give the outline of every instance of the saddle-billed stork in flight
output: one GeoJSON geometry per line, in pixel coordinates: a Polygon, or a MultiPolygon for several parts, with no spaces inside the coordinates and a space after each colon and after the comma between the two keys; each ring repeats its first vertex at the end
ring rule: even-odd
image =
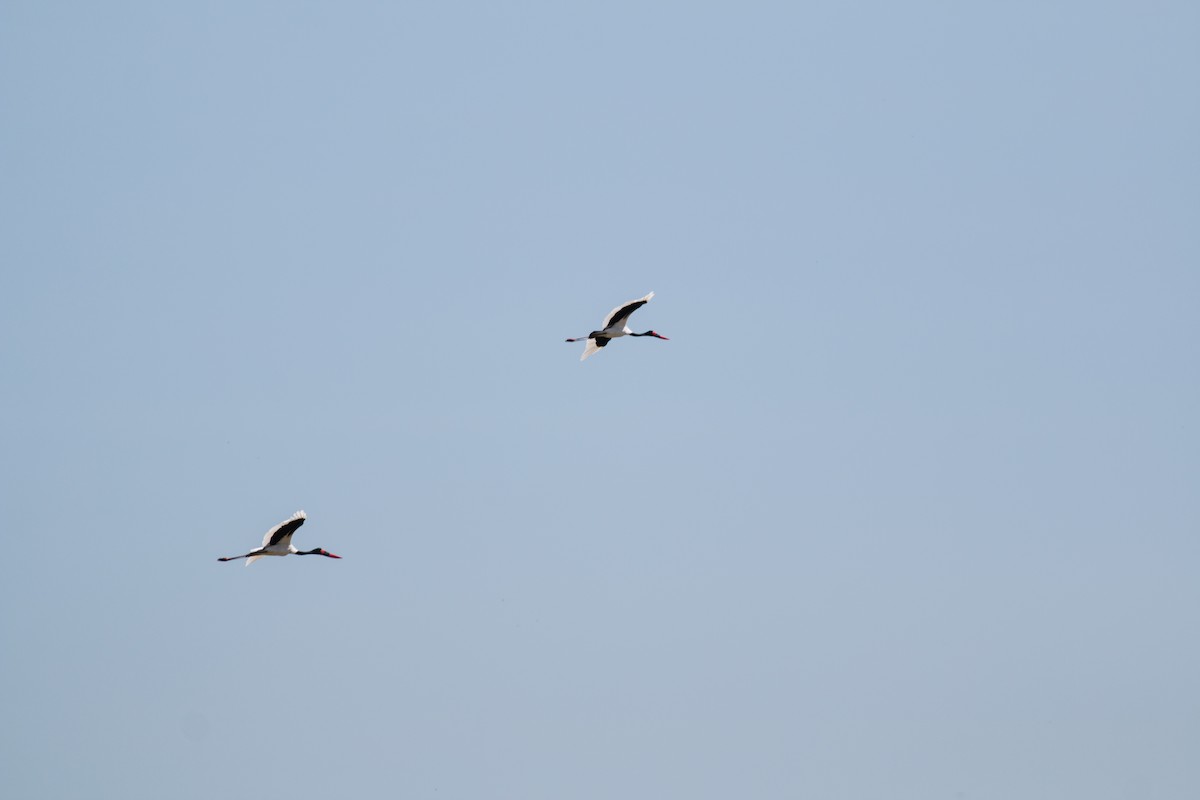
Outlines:
{"type": "Polygon", "coordinates": [[[610,340],[627,335],[637,337],[650,336],[665,340],[669,339],[652,330],[642,333],[635,333],[626,325],[632,313],[652,299],[655,292],[651,292],[642,298],[624,304],[612,310],[606,318],[601,329],[592,332],[585,337],[571,338],[564,340],[568,342],[576,342],[586,340],[586,345],[580,360],[584,360],[608,344],[610,340]]]}
{"type": "Polygon", "coordinates": [[[342,558],[318,547],[308,551],[300,551],[291,542],[293,534],[306,521],[306,513],[302,510],[268,531],[264,536],[261,547],[246,554],[239,556],[217,558],[222,562],[245,558],[247,566],[263,556],[309,555],[314,554],[337,559],[342,558]]]}

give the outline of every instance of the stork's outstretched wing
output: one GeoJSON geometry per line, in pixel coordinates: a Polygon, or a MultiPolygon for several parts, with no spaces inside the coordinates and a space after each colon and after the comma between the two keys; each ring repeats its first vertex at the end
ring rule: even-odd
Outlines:
{"type": "Polygon", "coordinates": [[[599,337],[588,339],[584,350],[580,360],[584,360],[608,344],[610,340],[607,338],[599,337]]]}
{"type": "Polygon", "coordinates": [[[306,519],[305,511],[301,510],[291,517],[268,531],[264,536],[262,544],[264,548],[269,546],[281,544],[285,547],[290,543],[290,538],[306,519]]]}
{"type": "Polygon", "coordinates": [[[642,298],[624,304],[613,309],[606,318],[601,329],[607,329],[612,328],[623,329],[626,325],[631,314],[643,305],[647,303],[654,296],[654,292],[651,292],[642,298]]]}

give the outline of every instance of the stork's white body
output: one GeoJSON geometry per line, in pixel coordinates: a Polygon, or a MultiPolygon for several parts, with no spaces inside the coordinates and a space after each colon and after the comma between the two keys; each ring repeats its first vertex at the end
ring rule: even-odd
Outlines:
{"type": "Polygon", "coordinates": [[[247,560],[247,565],[257,558],[267,556],[283,556],[300,552],[294,545],[289,543],[286,548],[279,545],[268,545],[260,549],[256,554],[247,560]]]}

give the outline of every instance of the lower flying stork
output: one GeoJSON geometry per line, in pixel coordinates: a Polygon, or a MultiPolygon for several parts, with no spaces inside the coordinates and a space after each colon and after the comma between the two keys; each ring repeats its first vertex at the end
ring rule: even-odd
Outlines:
{"type": "Polygon", "coordinates": [[[601,329],[592,332],[585,337],[571,338],[565,340],[569,342],[576,342],[586,340],[586,345],[580,360],[584,360],[608,344],[610,340],[627,335],[637,337],[650,336],[665,340],[669,339],[652,330],[642,333],[635,333],[627,325],[629,319],[633,312],[652,299],[655,292],[651,292],[642,298],[624,304],[612,310],[606,318],[601,329]]]}
{"type": "Polygon", "coordinates": [[[264,556],[285,556],[290,554],[303,555],[315,554],[337,559],[341,557],[328,552],[323,549],[317,548],[307,551],[299,551],[291,542],[293,534],[306,521],[306,513],[302,510],[268,531],[264,536],[261,547],[246,554],[239,556],[217,558],[222,562],[245,558],[247,566],[264,556]]]}

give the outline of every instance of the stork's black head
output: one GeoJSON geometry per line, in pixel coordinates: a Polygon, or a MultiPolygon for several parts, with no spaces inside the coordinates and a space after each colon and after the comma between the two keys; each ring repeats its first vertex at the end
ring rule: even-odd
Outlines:
{"type": "Polygon", "coordinates": [[[668,337],[663,336],[655,331],[651,330],[642,335],[655,337],[664,340],[668,340],[668,337]]]}
{"type": "Polygon", "coordinates": [[[316,554],[331,558],[340,559],[341,557],[320,548],[316,548],[309,551],[301,551],[297,552],[297,555],[305,555],[316,554]]]}

